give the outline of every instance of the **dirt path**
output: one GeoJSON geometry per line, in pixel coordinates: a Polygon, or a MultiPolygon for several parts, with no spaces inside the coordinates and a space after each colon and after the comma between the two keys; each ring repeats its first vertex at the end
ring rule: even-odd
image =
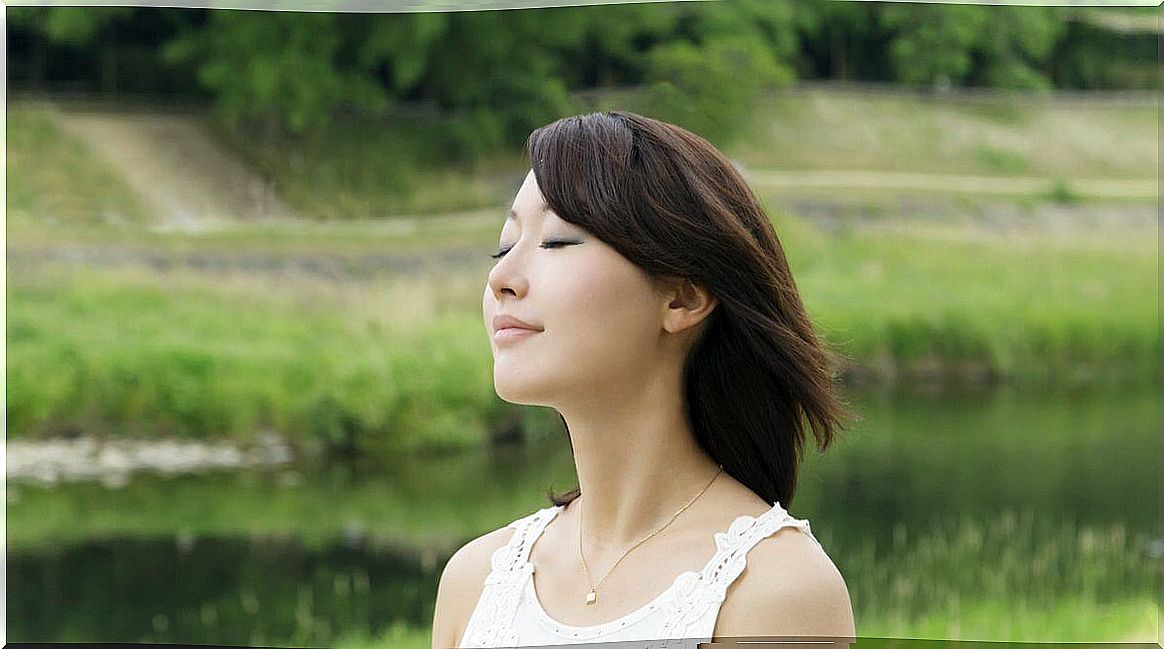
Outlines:
{"type": "MultiPolygon", "coordinates": [[[[759,187],[771,188],[822,189],[882,189],[912,191],[966,193],[1000,195],[1033,194],[1053,191],[1055,180],[1043,177],[1015,177],[979,176],[850,170],[798,171],[776,171],[760,169],[747,169],[745,173],[746,180],[759,187]]],[[[1065,181],[1071,191],[1090,197],[1116,199],[1138,199],[1151,198],[1157,195],[1159,185],[1157,179],[1098,179],[1072,178],[1065,181]]]]}
{"type": "Polygon", "coordinates": [[[187,231],[203,229],[221,221],[256,220],[294,218],[295,214],[275,196],[268,184],[216,142],[196,115],[56,110],[52,114],[62,130],[83,142],[117,169],[138,194],[155,212],[161,228],[187,231]]]}
{"type": "MultiPolygon", "coordinates": [[[[158,216],[159,228],[195,232],[239,221],[273,220],[286,221],[301,218],[275,195],[270,185],[214,140],[197,114],[89,111],[59,107],[51,113],[63,130],[87,144],[121,173],[158,216]]],[[[1034,195],[1054,191],[1055,180],[1043,177],[1006,177],[854,170],[785,171],[750,167],[742,170],[747,180],[757,188],[821,195],[820,199],[844,194],[844,190],[887,190],[904,192],[974,194],[1002,199],[1016,195],[1034,195]]],[[[1134,179],[1068,178],[1066,189],[1082,196],[1106,199],[1150,199],[1158,196],[1158,181],[1152,178],[1134,179]]]]}

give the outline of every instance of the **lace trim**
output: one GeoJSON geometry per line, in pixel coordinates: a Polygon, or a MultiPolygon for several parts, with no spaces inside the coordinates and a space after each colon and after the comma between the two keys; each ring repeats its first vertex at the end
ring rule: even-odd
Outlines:
{"type": "Polygon", "coordinates": [[[777,502],[773,508],[757,517],[745,515],[734,520],[727,533],[718,532],[714,535],[717,551],[715,555],[698,575],[698,579],[689,580],[675,592],[676,605],[660,630],[661,641],[648,649],[660,649],[676,646],[674,638],[689,638],[694,633],[706,632],[708,641],[714,629],[692,629],[696,623],[709,619],[710,609],[718,610],[725,598],[727,589],[744,570],[748,551],[758,542],[785,527],[796,527],[807,533],[816,544],[820,545],[812,534],[808,520],[795,519],[777,502]]]}
{"type": "Polygon", "coordinates": [[[621,617],[597,625],[579,626],[565,624],[550,616],[537,598],[536,589],[531,578],[525,584],[526,601],[530,603],[530,607],[539,624],[548,631],[564,639],[584,639],[591,640],[623,631],[628,628],[632,628],[645,618],[657,611],[662,612],[670,609],[673,605],[672,593],[682,581],[698,578],[699,572],[688,571],[678,575],[675,581],[653,599],[635,610],[621,617]]]}
{"type": "Polygon", "coordinates": [[[809,521],[793,517],[777,502],[771,509],[757,517],[743,515],[736,518],[727,531],[714,533],[716,552],[702,570],[682,572],[669,587],[647,605],[625,616],[600,625],[581,627],[564,625],[549,617],[536,598],[530,578],[535,569],[528,559],[533,543],[547,524],[556,516],[562,507],[548,507],[508,525],[516,531],[507,544],[495,550],[491,557],[492,572],[486,579],[481,601],[484,608],[462,642],[462,647],[514,647],[519,640],[513,623],[523,591],[529,591],[533,607],[543,621],[567,630],[571,634],[562,637],[592,639],[618,630],[642,618],[648,612],[671,610],[658,633],[658,640],[646,645],[642,649],[666,649],[690,646],[692,630],[709,634],[701,639],[708,642],[713,629],[692,629],[698,622],[708,619],[711,607],[719,608],[726,597],[726,590],[745,569],[747,552],[757,543],[782,528],[791,526],[801,529],[820,547],[819,541],[812,535],[809,521]]]}
{"type": "Polygon", "coordinates": [[[515,531],[507,543],[494,551],[491,556],[491,573],[487,576],[483,593],[479,601],[484,608],[475,614],[477,618],[461,643],[461,647],[488,647],[515,646],[518,640],[513,623],[524,582],[533,571],[533,566],[527,559],[537,534],[557,512],[550,506],[507,525],[515,531]]]}

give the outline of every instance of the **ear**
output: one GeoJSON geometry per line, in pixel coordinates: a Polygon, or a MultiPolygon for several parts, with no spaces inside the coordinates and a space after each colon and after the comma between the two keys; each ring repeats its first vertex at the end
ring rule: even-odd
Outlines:
{"type": "Polygon", "coordinates": [[[664,329],[671,333],[678,333],[695,327],[709,316],[718,304],[718,299],[704,287],[686,279],[674,279],[668,282],[666,293],[667,299],[663,322],[664,329]]]}

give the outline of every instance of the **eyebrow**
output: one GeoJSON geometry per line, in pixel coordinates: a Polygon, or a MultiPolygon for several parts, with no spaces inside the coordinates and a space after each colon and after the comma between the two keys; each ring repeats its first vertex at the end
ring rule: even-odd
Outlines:
{"type": "MultiPolygon", "coordinates": [[[[516,221],[520,223],[521,221],[520,217],[515,210],[511,207],[508,211],[506,221],[512,220],[516,221]]],[[[544,214],[550,211],[549,205],[543,202],[539,211],[544,214]]]]}

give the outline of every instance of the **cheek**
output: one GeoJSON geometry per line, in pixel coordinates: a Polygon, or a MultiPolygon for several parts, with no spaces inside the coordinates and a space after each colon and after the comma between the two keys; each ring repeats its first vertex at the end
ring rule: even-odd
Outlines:
{"type": "Polygon", "coordinates": [[[496,306],[491,289],[487,283],[482,296],[482,310],[483,322],[487,336],[491,328],[491,320],[496,311],[496,306]]]}
{"type": "Polygon", "coordinates": [[[573,363],[590,366],[595,368],[638,364],[644,361],[654,348],[657,332],[652,311],[652,297],[638,277],[623,269],[574,275],[563,287],[562,295],[570,313],[565,317],[560,317],[563,329],[569,328],[570,336],[562,351],[571,356],[573,363]]]}

